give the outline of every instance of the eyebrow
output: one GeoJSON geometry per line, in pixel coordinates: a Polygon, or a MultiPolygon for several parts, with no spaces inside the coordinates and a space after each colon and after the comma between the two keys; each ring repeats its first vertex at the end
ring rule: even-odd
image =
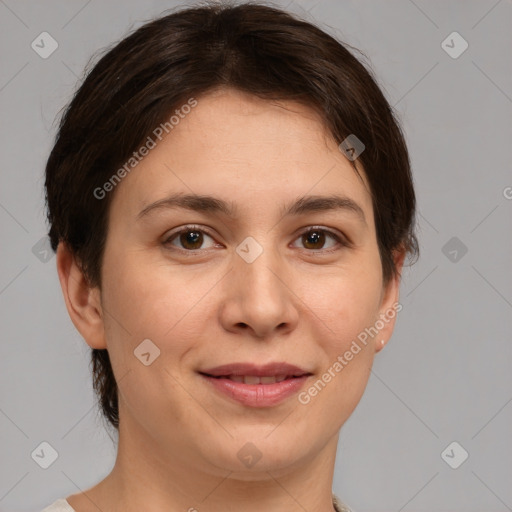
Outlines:
{"type": "MultiPolygon", "coordinates": [[[[163,209],[172,209],[179,208],[204,213],[217,214],[222,213],[229,217],[235,217],[238,210],[234,202],[227,202],[218,198],[209,195],[187,194],[178,193],[156,201],[144,207],[138,214],[136,218],[138,220],[142,218],[151,212],[163,209]]],[[[355,214],[366,225],[366,220],[364,212],[360,205],[349,197],[337,195],[322,196],[318,195],[311,195],[298,198],[295,202],[284,206],[281,210],[281,217],[304,215],[302,214],[324,211],[346,211],[355,214]]]]}

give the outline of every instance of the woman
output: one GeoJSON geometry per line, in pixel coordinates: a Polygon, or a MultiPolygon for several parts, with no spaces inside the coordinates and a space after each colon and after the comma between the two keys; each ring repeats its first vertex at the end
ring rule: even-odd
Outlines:
{"type": "Polygon", "coordinates": [[[65,112],[46,169],[46,189],[52,248],[56,251],[59,278],[70,318],[92,351],[93,382],[104,417],[119,435],[116,461],[111,473],[94,487],[55,502],[44,511],[227,511],[349,511],[331,492],[339,431],[363,396],[374,356],[390,339],[399,309],[400,274],[406,254],[417,255],[418,249],[414,232],[415,198],[406,144],[391,108],[368,70],[339,42],[316,27],[275,8],[257,4],[215,5],[180,10],[147,23],[107,52],[92,69],[65,112]]]}

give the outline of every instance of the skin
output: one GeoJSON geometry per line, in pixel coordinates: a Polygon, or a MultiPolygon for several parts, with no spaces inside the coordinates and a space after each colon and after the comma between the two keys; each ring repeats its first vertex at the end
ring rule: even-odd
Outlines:
{"type": "MultiPolygon", "coordinates": [[[[76,511],[208,511],[332,511],[332,483],[339,431],[362,397],[375,355],[393,333],[394,318],[307,404],[300,404],[296,394],[272,408],[252,409],[217,393],[196,371],[228,363],[285,361],[313,372],[304,389],[308,389],[350,346],[354,339],[399,301],[399,276],[383,284],[371,199],[367,189],[313,110],[294,102],[271,103],[230,89],[221,89],[198,98],[198,105],[117,185],[109,214],[107,239],[102,270],[102,289],[89,287],[67,246],[61,242],[56,256],[59,278],[71,320],[91,348],[108,349],[119,390],[120,431],[117,459],[112,472],[96,486],[67,498],[76,511]],[[159,209],[137,220],[137,214],[150,203],[177,192],[211,195],[232,203],[239,209],[234,217],[176,209],[159,209]],[[281,207],[307,194],[326,196],[335,192],[353,199],[363,210],[367,223],[348,210],[309,212],[300,216],[282,217],[281,207]],[[178,236],[166,243],[175,229],[194,223],[210,231],[194,245],[178,236]],[[350,246],[342,246],[326,232],[324,241],[310,242],[301,234],[312,226],[321,226],[348,238],[350,246]],[[262,254],[250,264],[236,253],[236,247],[250,235],[264,248],[262,254]],[[133,353],[143,339],[151,339],[161,354],[147,367],[133,353]],[[236,453],[249,441],[263,454],[252,468],[244,467],[236,453]]],[[[404,253],[396,253],[396,266],[401,270],[404,253]]]]}

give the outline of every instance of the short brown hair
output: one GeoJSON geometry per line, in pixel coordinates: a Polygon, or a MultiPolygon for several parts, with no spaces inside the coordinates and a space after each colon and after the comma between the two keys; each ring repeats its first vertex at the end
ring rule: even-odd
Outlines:
{"type": "MultiPolygon", "coordinates": [[[[178,10],[148,22],[107,51],[88,74],[62,115],[55,143],[47,162],[45,183],[51,246],[55,252],[59,242],[65,242],[74,254],[91,286],[101,287],[101,267],[108,227],[106,218],[114,191],[99,201],[92,192],[104,184],[141,144],[172,112],[189,98],[198,96],[219,87],[232,87],[267,100],[296,100],[318,111],[338,145],[353,133],[364,143],[365,149],[357,159],[363,168],[370,187],[384,283],[397,273],[393,257],[394,252],[401,249],[417,258],[419,251],[414,229],[415,213],[415,197],[407,148],[399,123],[371,73],[342,43],[312,24],[280,9],[256,3],[223,6],[216,3],[178,10]]],[[[91,357],[94,389],[104,416],[116,430],[119,426],[117,386],[107,350],[93,349],[91,357]]]]}

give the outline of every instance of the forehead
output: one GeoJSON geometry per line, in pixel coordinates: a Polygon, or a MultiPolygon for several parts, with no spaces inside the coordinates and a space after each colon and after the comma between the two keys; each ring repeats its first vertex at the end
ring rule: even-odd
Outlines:
{"type": "Polygon", "coordinates": [[[267,205],[282,209],[282,204],[301,196],[340,193],[351,196],[371,216],[371,203],[363,170],[358,168],[363,180],[359,177],[326,128],[318,113],[303,104],[290,101],[271,102],[233,89],[220,89],[196,98],[196,107],[181,110],[181,116],[175,116],[173,127],[160,140],[154,137],[154,147],[121,182],[112,206],[122,198],[124,213],[132,218],[150,202],[178,192],[219,196],[248,207],[262,201],[267,205]]]}
{"type": "Polygon", "coordinates": [[[194,110],[193,115],[188,116],[179,135],[186,138],[188,130],[202,133],[201,142],[211,150],[217,147],[220,151],[247,150],[251,147],[256,148],[266,143],[267,147],[271,145],[277,149],[281,143],[284,154],[293,154],[297,157],[308,152],[310,148],[302,146],[306,140],[308,145],[323,143],[325,151],[332,149],[328,141],[333,138],[326,128],[319,114],[310,107],[298,102],[288,100],[274,101],[263,99],[247,93],[230,88],[220,88],[198,98],[198,105],[194,110]]]}

